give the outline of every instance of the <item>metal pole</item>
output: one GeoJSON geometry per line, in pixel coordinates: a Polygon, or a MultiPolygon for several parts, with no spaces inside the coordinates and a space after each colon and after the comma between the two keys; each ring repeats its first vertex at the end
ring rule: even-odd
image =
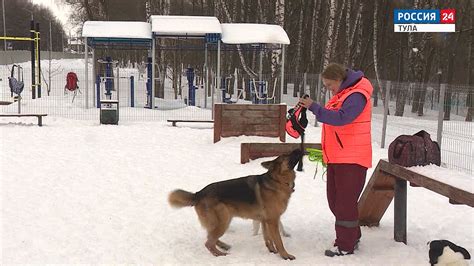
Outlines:
{"type": "Polygon", "coordinates": [[[407,244],[407,233],[406,235],[407,230],[406,226],[407,218],[407,181],[399,178],[395,178],[395,184],[394,188],[395,192],[394,199],[394,240],[397,242],[402,242],[407,244]]]}
{"type": "Polygon", "coordinates": [[[303,88],[301,92],[300,93],[300,97],[304,96],[305,94],[307,83],[307,74],[308,73],[304,72],[303,77],[303,88]]]}
{"type": "Polygon", "coordinates": [[[262,76],[263,60],[263,52],[262,45],[264,44],[260,44],[259,49],[260,47],[259,62],[259,81],[262,82],[262,76]]]}
{"type": "Polygon", "coordinates": [[[156,44],[155,36],[152,35],[152,66],[151,85],[151,104],[150,108],[153,109],[155,108],[155,42],[156,44]]]}
{"type": "Polygon", "coordinates": [[[382,131],[381,148],[384,148],[385,146],[385,139],[386,135],[387,123],[389,103],[389,97],[390,93],[391,81],[387,81],[386,86],[385,98],[384,103],[384,107],[383,126],[382,131]]]}
{"type": "Polygon", "coordinates": [[[37,94],[38,98],[41,98],[41,57],[40,36],[40,32],[39,23],[36,23],[36,28],[35,32],[37,40],[36,39],[37,57],[37,63],[38,69],[37,74],[38,78],[37,89],[37,94]]]}
{"type": "MultiPolygon", "coordinates": [[[[6,26],[5,11],[5,7],[4,0],[2,0],[2,8],[3,24],[3,36],[6,37],[6,26]]],[[[4,51],[8,50],[7,49],[7,46],[6,39],[4,39],[4,51]]]]}
{"type": "MultiPolygon", "coordinates": [[[[220,46],[221,40],[218,40],[217,45],[218,45],[217,54],[217,70],[216,77],[217,75],[216,86],[219,91],[221,84],[220,86],[221,81],[220,72],[220,46]]],[[[215,88],[212,88],[211,94],[212,102],[212,118],[214,119],[214,101],[215,88]]]]}
{"type": "Polygon", "coordinates": [[[208,64],[207,59],[208,61],[208,45],[206,41],[205,46],[205,55],[204,70],[203,72],[205,76],[204,77],[204,108],[207,108],[207,99],[208,81],[208,71],[207,73],[208,64]]]}
{"type": "MultiPolygon", "coordinates": [[[[92,79],[92,83],[93,85],[94,83],[94,78],[98,77],[97,76],[96,71],[96,64],[95,49],[92,48],[92,73],[91,75],[92,79]]],[[[95,107],[99,107],[98,106],[96,103],[96,97],[98,97],[98,94],[94,93],[93,94],[93,102],[95,107]]],[[[90,81],[86,80],[87,83],[90,81]]],[[[87,47],[87,42],[85,44],[87,47]]],[[[92,85],[92,89],[94,86],[92,85]]],[[[92,91],[94,92],[94,90],[92,91]]]]}
{"type": "Polygon", "coordinates": [[[49,95],[51,88],[51,63],[52,57],[51,59],[52,47],[52,24],[50,19],[49,24],[49,56],[48,73],[48,88],[47,93],[49,97],[49,95]]]}
{"type": "MultiPolygon", "coordinates": [[[[117,100],[118,102],[117,107],[119,107],[120,101],[120,81],[119,66],[117,65],[117,74],[116,83],[114,84],[118,84],[116,86],[117,96],[117,100]]],[[[113,68],[112,71],[113,73],[113,68]]]]}
{"type": "MultiPolygon", "coordinates": [[[[321,88],[321,86],[322,78],[320,73],[318,76],[318,83],[315,91],[316,91],[314,96],[313,99],[314,100],[318,103],[320,102],[321,88]]],[[[315,121],[314,126],[317,127],[319,126],[317,118],[315,118],[315,121]]]]}
{"type": "Polygon", "coordinates": [[[281,103],[282,101],[284,86],[285,78],[284,74],[285,74],[284,68],[285,64],[285,46],[286,45],[282,44],[282,50],[281,67],[281,75],[280,92],[280,98],[278,103],[281,103]]]}
{"type": "Polygon", "coordinates": [[[438,121],[437,136],[437,140],[438,144],[440,147],[441,149],[442,143],[442,134],[443,128],[444,110],[445,94],[446,88],[446,84],[441,84],[440,87],[440,94],[438,108],[439,108],[438,113],[438,121]]]}
{"type": "Polygon", "coordinates": [[[84,38],[85,46],[85,56],[84,54],[85,62],[85,106],[87,110],[89,107],[88,95],[89,91],[89,87],[88,70],[88,50],[87,37],[84,38]]]}
{"type": "Polygon", "coordinates": [[[35,71],[35,27],[34,20],[31,20],[30,24],[30,28],[31,48],[31,74],[32,80],[31,78],[32,94],[32,99],[36,99],[36,85],[35,76],[36,78],[35,71]]]}

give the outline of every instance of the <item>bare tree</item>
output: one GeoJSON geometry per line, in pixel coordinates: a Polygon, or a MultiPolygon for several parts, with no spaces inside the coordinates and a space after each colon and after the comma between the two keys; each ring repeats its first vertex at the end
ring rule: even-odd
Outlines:
{"type": "MultiPolygon", "coordinates": [[[[377,83],[377,86],[374,92],[376,96],[378,92],[382,86],[381,85],[378,64],[378,14],[379,2],[375,0],[374,4],[373,21],[373,35],[374,33],[373,40],[373,45],[372,43],[373,49],[374,70],[375,71],[377,83]]],[[[377,106],[377,101],[374,101],[374,106],[377,106]]]]}
{"type": "MultiPolygon", "coordinates": [[[[281,62],[280,57],[282,56],[282,52],[280,49],[276,49],[272,51],[271,58],[271,83],[269,84],[274,84],[274,80],[275,80],[278,74],[278,71],[281,67],[281,62]]],[[[285,1],[283,0],[277,0],[275,3],[275,23],[281,26],[282,27],[284,27],[285,9],[285,1]]],[[[281,99],[279,99],[280,95],[281,94],[277,94],[277,98],[278,97],[276,102],[280,102],[281,99]]],[[[281,80],[281,82],[284,82],[284,78],[282,75],[281,80]]],[[[272,85],[269,87],[273,89],[272,85]]]]}
{"type": "Polygon", "coordinates": [[[345,20],[345,35],[347,44],[345,48],[345,51],[344,56],[342,61],[345,66],[349,67],[349,58],[353,40],[353,38],[351,38],[351,28],[352,22],[351,24],[352,6],[352,0],[348,0],[347,3],[346,7],[345,20]]]}
{"type": "Polygon", "coordinates": [[[319,43],[320,42],[316,42],[317,32],[318,32],[317,27],[317,23],[321,6],[321,2],[323,1],[317,0],[313,0],[313,6],[314,4],[311,20],[311,31],[309,47],[310,51],[310,60],[311,70],[313,70],[314,72],[315,67],[316,49],[319,43]]]}
{"type": "Polygon", "coordinates": [[[474,5],[471,0],[470,7],[470,23],[471,27],[470,31],[469,54],[468,68],[469,70],[468,79],[469,89],[467,99],[467,103],[468,110],[465,121],[467,121],[472,122],[474,114],[474,58],[474,5]]]}
{"type": "MultiPolygon", "coordinates": [[[[327,36],[325,48],[323,54],[323,64],[322,69],[323,69],[328,65],[330,60],[331,60],[332,55],[331,53],[332,49],[332,45],[336,45],[334,44],[334,40],[333,38],[335,29],[336,9],[337,5],[336,4],[336,0],[330,0],[329,13],[329,21],[328,28],[326,36],[327,36]]],[[[327,90],[324,89],[321,96],[323,101],[325,99],[327,90]]]]}
{"type": "MultiPolygon", "coordinates": [[[[256,73],[251,70],[246,63],[240,45],[237,45],[237,52],[238,52],[241,64],[242,67],[247,74],[248,75],[252,78],[254,78],[257,76],[256,73]]],[[[225,0],[218,0],[219,3],[227,18],[230,24],[232,21],[232,19],[224,1],[225,0]]]]}
{"type": "Polygon", "coordinates": [[[355,45],[355,47],[350,49],[353,49],[354,51],[351,57],[348,65],[354,68],[356,60],[360,58],[362,46],[363,37],[362,39],[363,34],[361,33],[363,33],[362,28],[363,30],[363,23],[362,12],[363,14],[365,8],[365,4],[363,0],[361,0],[358,8],[356,22],[355,24],[353,33],[351,38],[352,40],[356,39],[355,43],[354,41],[353,41],[352,45],[356,44],[355,45]],[[354,37],[357,36],[357,38],[354,37]]]}

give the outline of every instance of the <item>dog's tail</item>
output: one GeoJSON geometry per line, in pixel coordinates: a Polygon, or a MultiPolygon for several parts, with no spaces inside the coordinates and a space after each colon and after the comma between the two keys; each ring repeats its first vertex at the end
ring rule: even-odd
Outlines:
{"type": "Polygon", "coordinates": [[[194,206],[196,202],[195,195],[194,193],[189,192],[179,189],[172,191],[169,195],[168,201],[171,206],[177,208],[181,208],[187,206],[194,206]]]}

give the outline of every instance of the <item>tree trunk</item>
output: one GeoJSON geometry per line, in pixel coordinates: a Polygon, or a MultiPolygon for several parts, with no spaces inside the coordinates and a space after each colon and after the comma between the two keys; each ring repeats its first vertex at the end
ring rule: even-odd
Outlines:
{"type": "MultiPolygon", "coordinates": [[[[378,5],[379,7],[378,1],[374,1],[374,7],[373,22],[374,20],[373,27],[374,34],[373,39],[373,52],[374,68],[376,76],[377,84],[377,86],[374,92],[375,95],[377,95],[381,87],[380,76],[379,74],[377,53],[378,47],[378,5]]],[[[377,107],[377,97],[374,97],[374,107],[377,107]]]]}
{"type": "Polygon", "coordinates": [[[300,71],[301,59],[301,55],[303,43],[303,28],[304,10],[302,7],[299,11],[298,28],[298,35],[296,45],[296,56],[294,64],[295,64],[295,74],[297,77],[296,83],[295,81],[294,86],[293,96],[296,97],[301,96],[303,95],[298,95],[298,92],[300,92],[300,87],[302,86],[300,77],[301,75],[300,71]]]}
{"type": "MultiPolygon", "coordinates": [[[[255,78],[257,75],[250,69],[249,68],[246,63],[240,45],[237,45],[237,49],[241,64],[242,67],[247,74],[251,78],[255,78]]],[[[225,4],[224,0],[220,0],[218,1],[222,8],[230,24],[231,22],[232,24],[232,19],[228,10],[225,4]]]]}
{"type": "Polygon", "coordinates": [[[422,89],[419,96],[419,101],[418,108],[417,112],[418,116],[423,116],[425,100],[427,90],[426,86],[429,80],[430,72],[431,69],[434,56],[434,49],[430,49],[427,60],[423,80],[423,84],[422,89]]]}
{"type": "MultiPolygon", "coordinates": [[[[334,28],[336,13],[336,0],[330,0],[329,15],[329,22],[328,26],[326,43],[323,55],[323,64],[322,69],[325,69],[332,57],[331,53],[333,42],[334,28]]],[[[324,87],[321,95],[322,99],[317,101],[318,102],[324,102],[321,100],[325,99],[325,98],[327,91],[324,87]]]]}
{"type": "Polygon", "coordinates": [[[347,0],[345,16],[345,37],[347,45],[346,44],[345,50],[344,57],[342,61],[345,66],[349,68],[348,62],[349,64],[349,58],[353,40],[354,39],[350,38],[351,32],[351,25],[350,20],[352,12],[352,0],[347,0]]]}
{"type": "MultiPolygon", "coordinates": [[[[468,85],[469,83],[468,94],[466,104],[468,108],[468,109],[465,121],[472,122],[474,114],[474,58],[474,29],[471,28],[470,33],[469,51],[468,70],[469,68],[468,77],[468,85]]],[[[470,7],[470,25],[473,26],[474,24],[474,5],[471,0],[470,7]]]]}
{"type": "Polygon", "coordinates": [[[355,52],[353,54],[349,62],[349,66],[354,67],[355,65],[355,61],[356,63],[359,58],[361,53],[363,37],[362,34],[363,27],[363,23],[362,12],[364,11],[365,5],[363,0],[359,2],[358,15],[356,21],[356,26],[355,26],[352,38],[353,40],[356,32],[357,32],[357,40],[355,43],[355,49],[354,47],[355,52]]]}
{"type": "Polygon", "coordinates": [[[319,41],[317,42],[315,41],[317,32],[317,24],[319,13],[321,6],[321,2],[323,1],[315,0],[314,0],[313,7],[314,5],[313,9],[311,21],[311,28],[310,43],[309,47],[310,51],[310,62],[311,66],[310,69],[311,71],[315,71],[315,66],[316,66],[315,62],[316,54],[316,49],[319,43],[319,41]]]}
{"type": "MultiPolygon", "coordinates": [[[[270,84],[274,84],[274,80],[277,78],[279,70],[281,69],[281,63],[280,56],[282,55],[282,51],[279,49],[275,50],[273,50],[271,56],[271,80],[270,84]]],[[[275,23],[283,28],[284,27],[285,11],[285,1],[283,0],[276,0],[275,5],[275,23]]],[[[277,103],[281,102],[280,95],[282,93],[278,93],[277,95],[276,93],[276,101],[277,103]]],[[[273,95],[273,87],[274,86],[270,85],[270,95],[273,95]]],[[[280,77],[280,82],[284,82],[284,76],[280,77]]]]}
{"type": "Polygon", "coordinates": [[[404,65],[404,48],[403,50],[404,36],[400,34],[400,49],[399,62],[398,77],[398,81],[395,87],[396,89],[396,105],[395,116],[403,116],[406,97],[406,92],[405,88],[403,88],[404,65]]]}
{"type": "Polygon", "coordinates": [[[333,44],[331,50],[331,56],[332,60],[338,60],[334,57],[336,57],[336,51],[339,38],[340,26],[342,23],[343,11],[345,7],[347,1],[345,0],[343,0],[341,4],[340,2],[340,6],[336,6],[336,10],[340,10],[340,12],[337,12],[337,17],[335,21],[335,33],[333,39],[333,44]]]}
{"type": "MultiPolygon", "coordinates": [[[[461,33],[464,27],[464,22],[463,18],[468,18],[466,17],[462,17],[457,20],[457,25],[459,22],[459,27],[457,28],[459,32],[455,36],[454,42],[450,42],[448,47],[448,40],[446,40],[447,49],[444,51],[448,51],[448,59],[446,79],[446,84],[451,84],[454,76],[454,72],[455,60],[457,55],[460,38],[463,34],[461,33]]],[[[444,107],[444,120],[450,120],[452,90],[451,86],[447,86],[446,91],[444,107]]],[[[462,10],[468,10],[469,1],[467,1],[466,4],[462,10]]]]}

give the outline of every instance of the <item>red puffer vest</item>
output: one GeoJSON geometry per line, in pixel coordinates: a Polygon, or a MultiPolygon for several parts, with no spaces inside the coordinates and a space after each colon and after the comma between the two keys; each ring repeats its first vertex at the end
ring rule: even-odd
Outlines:
{"type": "Polygon", "coordinates": [[[339,110],[347,97],[353,93],[358,92],[363,94],[366,98],[366,104],[360,115],[353,121],[347,125],[339,126],[334,126],[323,123],[322,136],[323,159],[326,164],[331,163],[354,163],[369,168],[372,166],[371,126],[371,96],[373,88],[369,80],[364,77],[354,85],[343,90],[331,98],[324,108],[331,110],[339,110]]]}

